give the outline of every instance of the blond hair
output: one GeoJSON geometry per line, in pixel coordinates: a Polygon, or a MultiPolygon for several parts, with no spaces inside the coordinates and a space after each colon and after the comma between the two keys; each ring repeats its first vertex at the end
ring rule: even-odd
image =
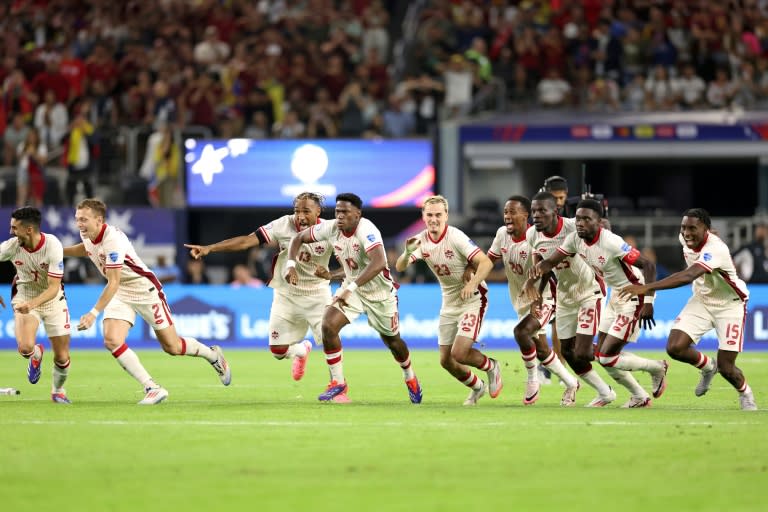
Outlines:
{"type": "Polygon", "coordinates": [[[423,211],[428,205],[435,204],[441,204],[444,206],[446,213],[449,211],[449,205],[447,200],[444,196],[440,195],[433,195],[435,196],[430,196],[426,198],[423,202],[422,209],[423,211]]]}
{"type": "Polygon", "coordinates": [[[106,217],[107,206],[104,202],[98,199],[94,198],[88,198],[81,201],[77,204],[76,209],[83,209],[88,208],[92,210],[97,216],[100,216],[105,219],[106,217]]]}

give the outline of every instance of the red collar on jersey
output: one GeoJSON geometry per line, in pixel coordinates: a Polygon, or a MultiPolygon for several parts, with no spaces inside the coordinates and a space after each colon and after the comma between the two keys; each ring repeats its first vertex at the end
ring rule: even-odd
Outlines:
{"type": "Polygon", "coordinates": [[[598,227],[598,229],[595,236],[594,237],[591,241],[585,241],[585,242],[587,246],[591,246],[598,242],[599,239],[601,234],[602,228],[603,227],[598,227]]]}
{"type": "Polygon", "coordinates": [[[427,232],[427,237],[430,242],[434,243],[438,243],[443,240],[444,236],[445,237],[448,230],[448,226],[447,223],[443,231],[437,240],[433,240],[429,232],[427,232]]]}
{"type": "Polygon", "coordinates": [[[551,238],[555,236],[561,231],[563,224],[563,217],[559,216],[557,218],[558,220],[556,228],[554,232],[550,233],[544,232],[543,234],[549,238],[551,238]]]}
{"type": "Polygon", "coordinates": [[[102,241],[107,225],[108,224],[104,223],[96,239],[91,240],[93,244],[98,244],[102,241]]]}
{"type": "Polygon", "coordinates": [[[40,234],[41,236],[39,242],[35,248],[31,249],[27,249],[26,247],[22,247],[29,253],[33,253],[37,251],[44,245],[45,241],[45,235],[42,231],[40,234]]]}
{"type": "Polygon", "coordinates": [[[692,250],[697,253],[701,251],[701,250],[708,240],[709,232],[708,230],[704,238],[699,246],[693,249],[692,250]]]}

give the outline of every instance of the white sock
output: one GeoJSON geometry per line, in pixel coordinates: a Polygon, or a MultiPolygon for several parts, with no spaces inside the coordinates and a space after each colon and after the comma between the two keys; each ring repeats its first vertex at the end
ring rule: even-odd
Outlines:
{"type": "Polygon", "coordinates": [[[53,369],[52,388],[52,393],[63,392],[63,387],[68,375],[68,371],[70,364],[69,358],[63,365],[60,365],[54,361],[53,369]]]}
{"type": "Polygon", "coordinates": [[[661,362],[657,360],[653,360],[641,357],[633,353],[622,351],[619,355],[614,367],[623,370],[629,370],[627,371],[638,370],[645,371],[651,373],[657,373],[663,369],[661,362]]]}
{"type": "Polygon", "coordinates": [[[145,388],[158,387],[141,363],[136,353],[125,343],[112,352],[112,354],[125,371],[126,371],[145,388]]]}
{"type": "Polygon", "coordinates": [[[550,354],[542,363],[545,367],[562,380],[566,387],[572,388],[577,385],[577,378],[567,370],[553,350],[550,354]]]}
{"type": "Polygon", "coordinates": [[[484,385],[481,379],[478,378],[473,372],[469,371],[466,379],[462,380],[462,383],[466,386],[471,388],[475,391],[479,391],[484,385]]]}
{"type": "Polygon", "coordinates": [[[536,350],[535,348],[530,352],[526,353],[522,353],[522,358],[527,372],[527,376],[528,382],[538,382],[538,374],[536,354],[536,350]]]}
{"type": "Polygon", "coordinates": [[[293,359],[298,357],[302,358],[306,357],[308,352],[305,341],[301,341],[303,342],[296,343],[289,346],[286,356],[289,359],[293,359]]]}
{"type": "Polygon", "coordinates": [[[615,367],[604,367],[607,373],[619,384],[626,388],[633,397],[648,398],[649,396],[646,390],[642,387],[631,373],[628,371],[615,367]]]}
{"type": "Polygon", "coordinates": [[[397,361],[401,368],[403,372],[404,378],[406,381],[415,378],[415,373],[412,368],[409,354],[405,361],[397,361]]]}
{"type": "Polygon", "coordinates": [[[338,351],[330,352],[325,353],[327,363],[330,374],[331,381],[335,381],[339,384],[345,383],[345,380],[343,372],[343,349],[340,348],[338,351]]]}
{"type": "Polygon", "coordinates": [[[610,388],[600,376],[596,371],[590,368],[590,370],[579,376],[583,381],[595,389],[600,395],[605,396],[609,394],[610,388]]]}
{"type": "Polygon", "coordinates": [[[218,357],[216,353],[211,348],[197,340],[196,338],[188,337],[179,337],[182,345],[182,355],[205,358],[209,363],[213,363],[217,361],[218,357]]]}

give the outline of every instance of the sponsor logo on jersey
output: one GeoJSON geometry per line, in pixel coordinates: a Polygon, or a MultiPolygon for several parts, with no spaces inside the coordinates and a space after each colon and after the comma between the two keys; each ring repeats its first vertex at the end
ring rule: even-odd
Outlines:
{"type": "Polygon", "coordinates": [[[64,262],[62,261],[60,261],[57,266],[57,267],[59,270],[63,270],[64,268],[64,262]]]}
{"type": "Polygon", "coordinates": [[[376,236],[374,234],[370,234],[366,236],[367,240],[371,242],[375,242],[376,240],[376,236]]]}
{"type": "Polygon", "coordinates": [[[625,243],[621,246],[621,250],[624,252],[627,252],[631,250],[631,246],[629,244],[625,243]]]}
{"type": "Polygon", "coordinates": [[[712,255],[709,253],[705,253],[702,255],[702,259],[705,261],[709,261],[712,259],[712,255]]]}
{"type": "Polygon", "coordinates": [[[116,262],[117,262],[119,255],[117,252],[110,252],[109,254],[109,258],[113,263],[116,262]]]}

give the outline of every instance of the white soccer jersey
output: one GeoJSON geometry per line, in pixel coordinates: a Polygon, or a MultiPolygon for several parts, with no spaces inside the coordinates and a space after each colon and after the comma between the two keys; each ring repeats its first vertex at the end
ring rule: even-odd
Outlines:
{"type": "Polygon", "coordinates": [[[411,262],[423,259],[438,279],[442,292],[442,310],[458,308],[463,308],[472,303],[481,301],[487,294],[487,286],[484,280],[478,286],[478,292],[471,300],[464,301],[461,297],[461,292],[465,284],[462,279],[467,263],[482,251],[463,231],[451,226],[446,226],[446,228],[437,240],[433,240],[426,230],[420,232],[417,236],[421,243],[418,249],[410,256],[411,262]]]}
{"type": "Polygon", "coordinates": [[[298,274],[298,282],[296,286],[288,284],[283,277],[285,273],[285,262],[287,258],[287,249],[292,239],[300,230],[294,215],[286,215],[258,228],[258,231],[268,243],[275,242],[279,245],[279,252],[272,263],[272,277],[269,282],[269,286],[274,289],[287,294],[304,296],[317,295],[318,291],[327,289],[330,285],[328,280],[318,277],[314,274],[316,266],[321,266],[327,268],[331,253],[331,246],[327,241],[315,243],[302,244],[301,249],[296,258],[296,270],[298,274]]]}
{"type": "MultiPolygon", "coordinates": [[[[525,235],[515,240],[504,225],[498,229],[487,255],[493,260],[501,259],[504,265],[504,269],[508,282],[510,299],[516,311],[524,311],[532,302],[524,296],[520,295],[528,276],[528,272],[533,265],[533,250],[528,243],[525,235]]],[[[545,299],[553,296],[553,287],[548,286],[543,290],[542,294],[545,299]]]]}
{"type": "Polygon", "coordinates": [[[558,251],[573,258],[577,254],[591,266],[597,275],[603,278],[606,284],[614,288],[620,288],[633,284],[644,284],[644,279],[633,265],[640,255],[639,251],[625,242],[623,238],[607,230],[599,228],[595,238],[588,242],[582,239],[574,232],[568,235],[558,251]]]}
{"type": "MultiPolygon", "coordinates": [[[[61,279],[63,275],[64,264],[63,255],[63,248],[61,242],[53,235],[41,232],[41,238],[39,244],[32,250],[22,247],[17,237],[13,237],[0,244],[0,261],[11,261],[16,269],[16,276],[14,280],[14,284],[19,293],[27,300],[39,295],[49,287],[48,276],[61,279]]],[[[53,300],[58,299],[58,295],[53,300]]]]}
{"type": "MultiPolygon", "coordinates": [[[[359,223],[354,233],[347,235],[340,231],[335,220],[324,221],[310,228],[310,234],[313,242],[329,241],[333,247],[335,255],[345,272],[344,286],[356,280],[370,262],[369,253],[377,247],[384,248],[380,232],[372,222],[365,218],[360,218],[359,223]]],[[[370,301],[383,301],[392,297],[393,289],[398,287],[391,276],[389,268],[385,263],[385,268],[371,280],[359,287],[357,292],[363,297],[370,301]]]]}
{"type": "Polygon", "coordinates": [[[115,296],[126,303],[155,303],[158,297],[152,293],[156,290],[163,299],[162,288],[159,280],[137,255],[131,243],[125,234],[116,227],[105,224],[96,239],[92,241],[81,233],[81,238],[88,256],[102,275],[106,277],[106,269],[120,269],[120,286],[115,296]]]}
{"type": "MultiPolygon", "coordinates": [[[[599,293],[605,294],[604,285],[601,278],[597,276],[591,267],[580,257],[570,257],[561,262],[553,270],[557,280],[557,299],[558,307],[562,306],[566,307],[574,305],[599,293]]],[[[557,251],[568,235],[575,232],[575,220],[566,218],[558,217],[558,224],[554,234],[550,235],[536,231],[535,227],[529,228],[526,234],[527,242],[541,258],[546,259],[557,251]]]]}
{"type": "Polygon", "coordinates": [[[715,233],[709,232],[702,246],[697,250],[688,249],[681,234],[679,239],[683,247],[683,253],[686,263],[689,267],[695,264],[704,268],[708,272],[693,281],[693,293],[705,306],[720,307],[732,304],[736,301],[744,302],[749,298],[749,292],[744,282],[738,277],[727,245],[715,233]]]}

